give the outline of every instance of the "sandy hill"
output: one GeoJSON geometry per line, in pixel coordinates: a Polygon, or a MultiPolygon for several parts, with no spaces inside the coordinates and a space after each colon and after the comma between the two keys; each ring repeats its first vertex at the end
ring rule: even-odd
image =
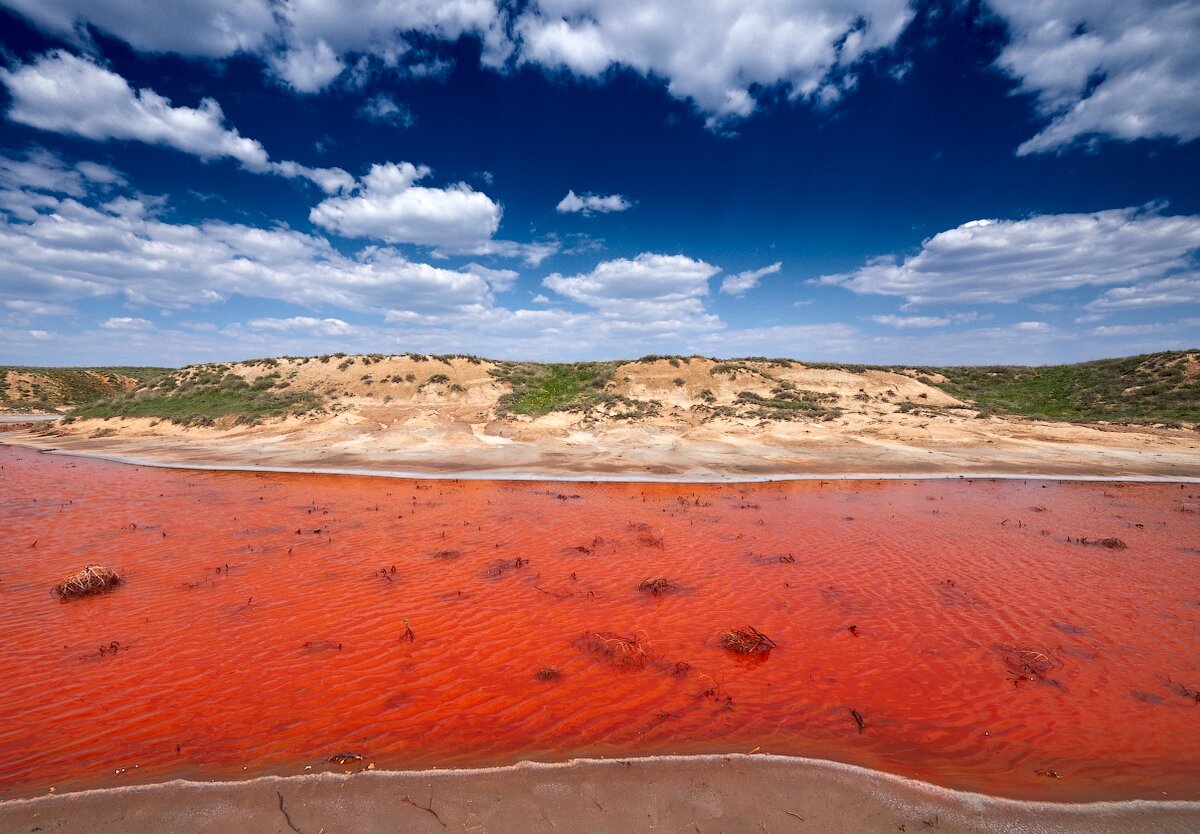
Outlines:
{"type": "MultiPolygon", "coordinates": [[[[987,397],[1045,389],[1044,369],[895,369],[813,366],[789,360],[750,359],[721,361],[702,357],[647,357],[637,361],[564,364],[495,362],[469,356],[428,356],[410,354],[276,358],[191,366],[143,382],[126,393],[80,408],[63,424],[25,433],[28,441],[62,448],[177,462],[434,472],[480,472],[498,476],[546,475],[710,478],[802,473],[967,472],[1200,475],[1200,436],[1187,425],[1147,427],[1082,425],[997,415],[953,393],[972,385],[987,397]]],[[[1164,370],[1173,386],[1191,386],[1190,353],[1164,370]]]]}
{"type": "Polygon", "coordinates": [[[133,390],[143,383],[168,373],[170,369],[131,367],[97,368],[64,368],[0,366],[0,411],[19,412],[44,412],[63,411],[133,390]]]}

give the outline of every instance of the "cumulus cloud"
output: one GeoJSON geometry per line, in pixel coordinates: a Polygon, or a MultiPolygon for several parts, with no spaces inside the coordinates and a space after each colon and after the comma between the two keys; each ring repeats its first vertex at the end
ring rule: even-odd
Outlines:
{"type": "Polygon", "coordinates": [[[1046,293],[1092,286],[1141,283],[1166,278],[1188,267],[1200,245],[1200,216],[1165,216],[1147,208],[1125,208],[1085,214],[1042,215],[1022,220],[977,220],[938,234],[924,241],[918,253],[901,259],[891,255],[874,259],[853,272],[820,277],[821,284],[842,286],[857,293],[901,296],[912,304],[945,303],[949,304],[1010,303],[1046,293]]]}
{"type": "Polygon", "coordinates": [[[319,39],[313,43],[294,47],[279,55],[271,55],[269,63],[276,76],[297,92],[308,94],[318,92],[327,86],[345,69],[345,65],[324,40],[319,39]]]}
{"type": "Polygon", "coordinates": [[[1116,312],[1165,307],[1200,303],[1200,271],[1189,271],[1166,278],[1128,286],[1118,287],[1108,290],[1084,307],[1090,313],[1100,316],[1116,312]]]}
{"type": "Polygon", "coordinates": [[[580,213],[586,216],[596,213],[608,213],[625,211],[633,206],[624,196],[618,194],[603,196],[592,194],[576,195],[573,190],[569,190],[567,195],[556,205],[556,211],[560,213],[580,213]]]}
{"type": "Polygon", "coordinates": [[[938,316],[908,316],[886,315],[872,315],[871,320],[876,323],[899,329],[924,328],[936,328],[948,326],[951,322],[950,317],[938,316]]]}
{"type": "Polygon", "coordinates": [[[369,99],[359,110],[360,115],[370,121],[384,124],[388,124],[405,129],[412,127],[415,122],[415,118],[407,106],[397,102],[389,95],[381,93],[369,99]]]}
{"type": "Polygon", "coordinates": [[[502,212],[501,207],[486,195],[461,182],[440,189],[415,184],[431,175],[431,169],[406,162],[375,164],[349,193],[324,200],[311,210],[308,218],[316,225],[347,237],[376,239],[391,243],[408,243],[454,251],[474,251],[488,243],[498,229],[502,212]]]}
{"type": "Polygon", "coordinates": [[[717,318],[704,312],[703,299],[709,295],[709,280],[720,271],[719,267],[682,255],[643,253],[632,259],[618,259],[601,262],[591,272],[570,276],[553,273],[543,280],[543,286],[566,298],[581,303],[610,317],[633,323],[641,322],[674,323],[681,327],[689,324],[706,327],[719,326],[717,318]]]}
{"type": "Polygon", "coordinates": [[[4,0],[0,4],[15,10],[44,30],[81,44],[88,41],[86,26],[90,25],[129,44],[140,51],[155,52],[173,52],[210,58],[223,58],[240,51],[254,50],[261,47],[277,25],[271,0],[177,0],[149,5],[130,4],[116,0],[4,0]]]}
{"type": "Polygon", "coordinates": [[[564,68],[580,76],[596,77],[618,64],[666,81],[670,94],[691,101],[709,118],[709,127],[750,115],[757,106],[752,87],[784,87],[791,98],[820,97],[825,87],[839,88],[837,77],[869,52],[891,46],[913,16],[907,0],[776,0],[753,4],[703,0],[689,4],[685,22],[681,19],[679,5],[669,0],[643,0],[634,12],[625,0],[537,0],[520,13],[513,26],[521,44],[518,60],[552,69],[564,68]]]}
{"type": "Polygon", "coordinates": [[[309,179],[329,194],[350,185],[352,178],[342,169],[315,169],[288,161],[272,161],[260,142],[240,135],[236,128],[226,126],[220,105],[210,97],[202,99],[197,108],[175,105],[150,89],[133,90],[123,77],[87,59],[57,49],[40,56],[29,64],[18,64],[14,69],[0,69],[0,79],[13,97],[7,116],[12,120],[38,129],[96,140],[126,140],[166,146],[208,160],[232,158],[248,171],[309,179]]]}
{"type": "Polygon", "coordinates": [[[312,306],[329,305],[351,310],[404,309],[427,315],[468,315],[493,305],[488,279],[468,271],[450,270],[408,260],[394,248],[368,247],[353,257],[342,254],[323,238],[282,227],[266,229],[214,220],[194,224],[165,222],[131,197],[91,207],[73,197],[46,196],[41,211],[28,220],[0,209],[0,297],[35,300],[50,305],[95,298],[121,298],[136,304],[175,308],[218,303],[234,295],[312,306]]]}
{"type": "Polygon", "coordinates": [[[297,316],[284,319],[268,317],[251,320],[248,324],[252,329],[284,333],[299,333],[312,336],[335,336],[344,335],[352,331],[353,327],[345,321],[335,318],[319,318],[303,316],[297,316]]]}
{"type": "Polygon", "coordinates": [[[72,165],[65,162],[55,153],[39,148],[28,152],[22,157],[0,156],[0,189],[30,189],[47,192],[67,194],[76,197],[84,195],[95,186],[113,186],[125,183],[123,175],[110,167],[92,162],[80,162],[72,165]]]}
{"type": "Polygon", "coordinates": [[[870,317],[872,322],[897,329],[926,329],[946,327],[953,323],[958,324],[976,321],[980,317],[977,313],[973,312],[935,316],[874,315],[870,317]]]}
{"type": "Polygon", "coordinates": [[[513,270],[489,268],[476,263],[471,263],[463,267],[465,271],[484,279],[492,290],[496,292],[505,292],[511,290],[519,277],[519,273],[513,270]]]}
{"type": "Polygon", "coordinates": [[[4,302],[5,307],[23,316],[46,317],[58,317],[70,315],[73,311],[69,306],[58,304],[49,304],[34,300],[20,299],[11,299],[4,302]]]}
{"type": "Polygon", "coordinates": [[[1200,137],[1200,62],[1195,44],[1200,40],[1200,5],[1186,2],[1165,3],[1154,0],[1129,0],[1119,3],[1097,3],[1086,0],[989,0],[991,7],[1007,19],[1011,40],[998,59],[998,65],[1020,81],[1020,90],[1035,94],[1038,107],[1050,124],[1018,148],[1019,155],[1057,150],[1087,137],[1100,136],[1129,141],[1142,138],[1167,137],[1185,141],[1200,137]]]}
{"type": "Polygon", "coordinates": [[[135,331],[155,330],[155,325],[147,319],[134,317],[111,317],[104,321],[101,326],[106,329],[112,330],[135,331]]]}
{"type": "Polygon", "coordinates": [[[739,297],[756,288],[759,284],[762,277],[780,272],[782,265],[780,261],[756,270],[746,271],[724,278],[719,292],[739,297]]]}
{"type": "Polygon", "coordinates": [[[113,0],[3,0],[45,30],[83,42],[89,24],[144,51],[169,51],[214,58],[250,51],[264,58],[274,75],[299,92],[310,93],[324,88],[351,66],[361,76],[366,62],[410,75],[429,76],[445,72],[446,62],[412,47],[414,41],[452,42],[465,35],[481,39],[483,65],[502,69],[514,60],[594,78],[619,65],[665,81],[672,96],[692,101],[714,127],[727,120],[746,117],[757,107],[756,88],[782,87],[791,96],[828,103],[854,84],[851,69],[867,53],[892,46],[912,16],[907,0],[774,0],[751,4],[698,0],[689,6],[686,25],[681,25],[680,8],[673,0],[642,0],[634,14],[626,0],[537,0],[514,9],[496,0],[410,0],[388,3],[371,0],[245,0],[173,0],[168,7],[131,8],[113,0]]]}

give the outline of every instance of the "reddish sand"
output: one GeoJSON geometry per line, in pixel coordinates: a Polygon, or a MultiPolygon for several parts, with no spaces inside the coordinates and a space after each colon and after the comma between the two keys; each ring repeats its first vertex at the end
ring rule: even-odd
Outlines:
{"type": "Polygon", "coordinates": [[[830,758],[988,794],[1047,799],[1200,798],[1200,493],[1196,486],[1002,481],[811,482],[714,486],[465,482],[172,471],[47,456],[0,446],[0,635],[0,797],[155,780],[300,772],[346,750],[381,768],[500,764],[525,759],[753,750],[830,758]],[[109,595],[62,603],[48,593],[54,581],[92,561],[119,568],[129,581],[109,595]],[[779,644],[765,658],[743,658],[719,646],[722,630],[749,623],[779,644]],[[621,668],[583,637],[605,631],[636,640],[647,656],[641,668],[621,668]],[[679,588],[658,599],[638,591],[641,579],[662,575],[679,588]],[[1120,537],[1127,549],[1082,544],[1068,539],[1120,537]],[[407,618],[416,640],[402,640],[407,618]],[[560,676],[540,681],[544,666],[560,676]]]}

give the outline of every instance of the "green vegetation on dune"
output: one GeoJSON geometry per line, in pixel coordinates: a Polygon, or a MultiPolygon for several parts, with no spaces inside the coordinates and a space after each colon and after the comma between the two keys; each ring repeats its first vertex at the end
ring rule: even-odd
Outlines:
{"type": "Polygon", "coordinates": [[[51,411],[65,407],[75,407],[92,403],[123,391],[133,382],[137,384],[150,384],[173,372],[168,368],[129,366],[112,366],[85,368],[75,368],[0,366],[0,408],[30,411],[51,411]]]}
{"type": "Polygon", "coordinates": [[[563,363],[500,362],[490,371],[494,378],[511,386],[512,391],[502,396],[500,402],[501,410],[510,413],[528,415],[541,415],[554,411],[583,410],[599,403],[605,394],[604,389],[620,362],[588,362],[567,364],[563,363]]]}
{"type": "MultiPolygon", "coordinates": [[[[868,366],[753,357],[714,361],[708,370],[714,382],[770,382],[770,394],[738,390],[733,403],[721,405],[711,389],[700,390],[692,409],[713,415],[778,420],[830,420],[842,415],[832,395],[802,390],[785,378],[788,367],[824,367],[856,372],[879,370],[908,373],[973,405],[983,412],[1081,422],[1200,424],[1200,350],[1190,350],[1044,367],[1001,366],[959,367],[868,366]]],[[[269,372],[251,383],[235,372],[232,364],[197,365],[178,370],[118,367],[86,369],[0,367],[0,384],[14,371],[27,375],[19,385],[0,385],[0,395],[19,386],[19,402],[0,401],[0,407],[47,408],[76,407],[73,417],[147,417],[194,425],[210,424],[227,417],[243,424],[320,409],[337,388],[324,386],[321,393],[294,384],[295,369],[282,380],[279,360],[263,359],[249,363],[269,372]]],[[[614,376],[622,361],[555,363],[503,361],[491,363],[490,376],[510,389],[499,398],[498,414],[536,416],[565,411],[601,418],[634,420],[658,414],[663,405],[657,400],[640,400],[616,392],[614,376]]],[[[333,359],[347,365],[344,372],[365,383],[371,379],[352,364],[371,365],[385,357],[336,355],[312,359],[335,369],[333,359]]],[[[703,357],[648,356],[634,362],[645,364],[661,361],[681,369],[703,357]]],[[[433,374],[422,387],[447,386],[452,393],[464,390],[445,374],[433,374]]],[[[433,357],[410,355],[412,359],[437,361],[449,365],[454,358],[481,365],[479,357],[433,357]]],[[[665,380],[681,390],[686,382],[671,369],[665,380]]],[[[901,410],[911,411],[919,406],[902,402],[901,410]]],[[[410,373],[403,378],[414,383],[418,377],[410,373]]]]}
{"type": "Polygon", "coordinates": [[[1008,366],[921,368],[917,370],[942,375],[948,381],[937,385],[951,394],[974,402],[978,407],[997,412],[1054,420],[1159,423],[1200,422],[1200,351],[1176,351],[1055,366],[1033,367],[1008,366]]]}
{"type": "Polygon", "coordinates": [[[312,391],[280,390],[287,387],[275,374],[261,377],[251,384],[237,374],[193,369],[175,377],[163,378],[123,395],[112,397],[73,411],[71,416],[81,418],[148,417],[186,425],[212,425],[220,418],[233,417],[238,424],[254,424],[269,418],[306,413],[321,406],[323,401],[312,391]]]}

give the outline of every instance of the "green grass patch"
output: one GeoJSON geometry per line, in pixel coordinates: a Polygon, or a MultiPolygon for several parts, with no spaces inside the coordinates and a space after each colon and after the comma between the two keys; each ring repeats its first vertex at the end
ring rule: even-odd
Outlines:
{"type": "Polygon", "coordinates": [[[973,401],[980,408],[992,411],[1054,420],[1071,421],[1180,424],[1200,422],[1200,368],[1197,353],[1193,352],[1168,352],[1058,366],[1032,367],[1009,366],[922,368],[916,370],[939,373],[949,381],[938,386],[955,396],[973,401]]]}
{"type": "Polygon", "coordinates": [[[178,382],[174,387],[158,383],[141,387],[130,393],[113,397],[76,409],[70,416],[81,418],[143,417],[160,419],[184,425],[211,425],[221,418],[234,417],[237,424],[256,424],[266,419],[308,412],[323,405],[321,398],[309,391],[280,390],[275,386],[277,375],[269,375],[251,384],[236,374],[203,373],[195,376],[196,380],[178,382]]]}
{"type": "Polygon", "coordinates": [[[27,410],[48,410],[88,404],[125,391],[126,379],[133,379],[140,385],[154,383],[172,373],[174,369],[136,366],[110,366],[87,368],[73,368],[0,366],[0,408],[11,408],[27,410]],[[19,385],[15,397],[8,399],[9,374],[27,375],[33,378],[28,383],[19,385]]]}
{"type": "Polygon", "coordinates": [[[500,362],[491,371],[493,377],[510,385],[513,389],[500,398],[500,412],[527,415],[541,415],[556,411],[579,411],[604,404],[608,398],[604,389],[620,362],[588,362],[568,364],[562,363],[547,364],[516,362],[500,362]]]}

